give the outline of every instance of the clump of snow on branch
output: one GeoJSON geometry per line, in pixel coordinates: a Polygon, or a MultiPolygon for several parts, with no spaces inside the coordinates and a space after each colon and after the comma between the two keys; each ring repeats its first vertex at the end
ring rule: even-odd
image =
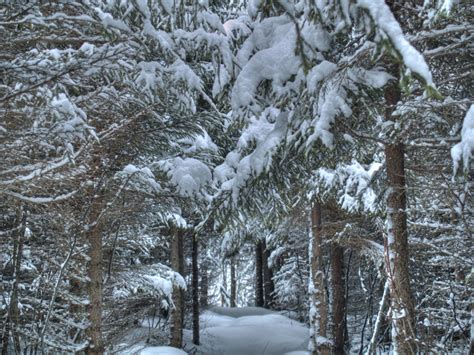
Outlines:
{"type": "Polygon", "coordinates": [[[470,160],[473,154],[474,150],[474,105],[471,105],[465,116],[462,129],[461,136],[461,141],[451,148],[451,154],[453,161],[453,165],[454,175],[458,171],[461,159],[463,162],[464,171],[469,169],[470,160]]]}
{"type": "Polygon", "coordinates": [[[358,0],[357,5],[368,10],[371,17],[382,36],[388,38],[394,47],[403,59],[403,63],[413,72],[419,75],[429,86],[434,87],[432,76],[428,66],[420,52],[410,44],[405,37],[398,21],[396,20],[389,7],[384,0],[358,0]]]}
{"type": "Polygon", "coordinates": [[[132,183],[142,184],[146,187],[151,188],[153,192],[157,192],[161,190],[161,186],[159,182],[157,182],[155,176],[151,170],[147,167],[138,168],[138,167],[132,164],[127,164],[118,176],[123,176],[129,178],[132,183]]]}
{"type": "Polygon", "coordinates": [[[238,145],[241,151],[250,145],[255,143],[255,149],[249,154],[240,159],[240,155],[237,151],[229,153],[224,163],[216,167],[216,175],[218,179],[224,180],[229,177],[231,178],[222,182],[221,189],[225,191],[232,191],[234,201],[238,200],[238,195],[240,190],[251,177],[255,177],[268,170],[271,165],[274,155],[277,149],[286,137],[288,126],[288,113],[280,111],[274,108],[269,108],[264,111],[260,117],[252,117],[248,126],[243,132],[239,141],[238,145]],[[274,120],[274,124],[270,122],[274,120]]]}
{"type": "Polygon", "coordinates": [[[212,181],[212,173],[208,166],[198,159],[192,158],[186,158],[177,157],[159,163],[162,169],[167,172],[170,182],[177,188],[178,192],[184,196],[190,196],[202,193],[202,189],[212,181]]]}
{"type": "Polygon", "coordinates": [[[78,137],[85,140],[84,132],[88,133],[96,139],[98,139],[94,128],[90,126],[86,123],[87,119],[86,113],[71,101],[63,92],[54,97],[51,101],[52,112],[58,121],[54,131],[58,136],[71,139],[74,137],[78,137]]]}
{"type": "Polygon", "coordinates": [[[372,186],[372,181],[375,175],[383,165],[375,162],[365,167],[355,160],[349,164],[340,164],[334,169],[321,168],[316,171],[316,183],[323,187],[318,188],[324,197],[324,192],[328,193],[332,189],[337,189],[338,202],[342,208],[350,212],[356,212],[361,210],[371,212],[377,211],[377,195],[372,186]]]}
{"type": "Polygon", "coordinates": [[[186,283],[182,276],[168,267],[159,263],[151,266],[142,266],[138,267],[134,270],[122,272],[117,275],[114,284],[112,293],[113,297],[117,299],[130,297],[142,293],[147,293],[161,297],[171,303],[173,286],[176,286],[186,290],[186,283]]]}

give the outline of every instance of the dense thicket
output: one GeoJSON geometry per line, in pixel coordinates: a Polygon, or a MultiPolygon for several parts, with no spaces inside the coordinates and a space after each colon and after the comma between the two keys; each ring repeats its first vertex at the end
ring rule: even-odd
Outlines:
{"type": "Polygon", "coordinates": [[[462,1],[318,1],[290,0],[268,1],[106,0],[47,1],[6,1],[0,5],[0,182],[1,354],[76,353],[100,354],[121,349],[141,341],[183,347],[183,328],[193,329],[193,343],[199,345],[199,311],[217,305],[232,307],[255,305],[276,310],[309,325],[311,353],[375,353],[382,350],[403,353],[466,353],[474,351],[472,289],[472,270],[474,110],[472,103],[473,36],[472,5],[462,1]]]}

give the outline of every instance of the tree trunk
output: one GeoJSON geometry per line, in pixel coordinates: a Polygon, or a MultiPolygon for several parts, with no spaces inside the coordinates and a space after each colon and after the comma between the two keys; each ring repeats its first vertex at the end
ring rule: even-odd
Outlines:
{"type": "Polygon", "coordinates": [[[319,201],[314,200],[311,211],[311,228],[312,232],[311,245],[311,278],[312,284],[310,288],[310,302],[311,306],[310,313],[310,317],[311,337],[309,347],[313,355],[320,354],[330,354],[330,343],[326,337],[327,315],[327,302],[324,284],[324,275],[322,255],[323,255],[322,244],[322,229],[321,206],[319,201]]]}
{"type": "MultiPolygon", "coordinates": [[[[392,340],[394,344],[394,351],[405,354],[413,354],[417,352],[414,323],[414,304],[410,286],[409,261],[406,204],[406,200],[404,148],[403,143],[399,139],[385,145],[385,155],[387,171],[387,184],[389,189],[387,199],[387,221],[388,227],[385,244],[387,261],[386,265],[391,297],[392,323],[392,340]]],[[[384,93],[386,106],[385,115],[385,121],[392,121],[397,119],[392,114],[401,95],[398,80],[394,80],[386,86],[384,93]]],[[[399,71],[398,65],[392,69],[392,75],[397,75],[399,71]]]]}
{"type": "MultiPolygon", "coordinates": [[[[171,336],[170,345],[177,348],[182,348],[183,326],[183,291],[179,286],[175,285],[173,287],[173,298],[174,308],[171,315],[171,328],[170,326],[171,336]]],[[[182,247],[183,247],[182,238],[182,232],[178,229],[173,229],[172,232],[171,255],[171,266],[174,271],[180,273],[182,276],[182,267],[183,263],[181,259],[183,254],[182,247]]]]}
{"type": "Polygon", "coordinates": [[[204,251],[203,253],[201,253],[205,256],[202,258],[200,274],[201,275],[200,294],[200,305],[201,309],[206,309],[208,306],[208,265],[204,251]]]}
{"type": "Polygon", "coordinates": [[[382,299],[380,302],[380,305],[373,331],[366,355],[372,354],[376,354],[377,341],[380,331],[385,312],[388,297],[389,289],[388,279],[385,283],[382,299]]]}
{"type": "Polygon", "coordinates": [[[19,206],[17,209],[15,221],[14,225],[18,227],[13,234],[13,256],[12,260],[13,270],[13,282],[10,297],[10,303],[8,311],[8,315],[4,328],[3,326],[2,347],[2,355],[9,353],[8,347],[10,334],[13,341],[13,348],[16,353],[21,354],[21,346],[19,337],[16,329],[20,319],[18,294],[20,278],[21,263],[23,247],[23,241],[26,225],[26,215],[27,217],[26,209],[19,206]]]}
{"type": "Polygon", "coordinates": [[[230,260],[230,276],[231,280],[230,301],[230,307],[236,307],[237,288],[236,273],[235,257],[233,255],[230,260]]]}
{"type": "Polygon", "coordinates": [[[332,300],[333,304],[332,309],[334,350],[334,354],[344,354],[345,352],[344,348],[345,344],[345,291],[344,268],[344,252],[343,248],[335,243],[332,243],[331,247],[332,251],[331,260],[331,270],[332,292],[332,300]]]}
{"type": "Polygon", "coordinates": [[[266,246],[266,241],[262,239],[262,265],[263,273],[264,295],[264,308],[273,308],[274,304],[274,294],[273,296],[274,289],[273,274],[272,270],[268,265],[268,261],[270,253],[266,246]]]}
{"type": "Polygon", "coordinates": [[[193,342],[196,346],[200,344],[199,333],[200,328],[199,323],[199,279],[198,258],[199,254],[198,245],[198,239],[197,235],[193,232],[192,241],[192,273],[193,305],[193,342]]]}
{"type": "Polygon", "coordinates": [[[98,355],[104,353],[104,347],[101,328],[102,326],[102,290],[103,286],[102,271],[102,224],[99,220],[101,215],[104,199],[103,192],[91,191],[90,196],[93,196],[92,199],[88,221],[88,227],[85,232],[87,240],[89,244],[89,252],[88,275],[89,279],[88,286],[89,306],[88,304],[89,325],[87,332],[90,342],[89,346],[86,351],[87,354],[98,355]]]}
{"type": "Polygon", "coordinates": [[[228,306],[228,301],[227,284],[227,270],[225,258],[222,263],[222,276],[223,276],[221,288],[221,306],[226,307],[224,306],[228,306]]]}
{"type": "Polygon", "coordinates": [[[255,264],[255,272],[256,270],[255,279],[255,305],[258,307],[263,307],[264,305],[263,279],[263,263],[262,242],[258,241],[255,249],[256,253],[255,264]]]}
{"type": "MultiPolygon", "coordinates": [[[[186,275],[187,271],[185,267],[185,263],[184,250],[185,252],[184,244],[185,240],[184,235],[184,231],[180,230],[180,232],[179,230],[180,236],[178,240],[179,242],[179,267],[178,271],[181,276],[185,279],[186,279],[186,275]]],[[[184,327],[184,316],[186,311],[185,306],[185,290],[180,288],[181,298],[181,324],[182,325],[181,332],[184,327]]]]}
{"type": "MultiPolygon", "coordinates": [[[[470,310],[471,311],[470,318],[470,328],[471,326],[470,333],[470,354],[474,354],[474,302],[471,301],[470,310]]],[[[471,299],[472,301],[472,298],[471,299]]]]}

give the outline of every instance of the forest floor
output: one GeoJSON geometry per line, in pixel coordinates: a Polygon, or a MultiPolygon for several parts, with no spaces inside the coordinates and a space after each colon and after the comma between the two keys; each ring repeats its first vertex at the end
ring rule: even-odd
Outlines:
{"type": "Polygon", "coordinates": [[[309,332],[306,326],[279,313],[261,308],[253,307],[231,308],[215,307],[199,316],[201,329],[200,334],[201,345],[197,346],[192,343],[192,331],[185,328],[184,333],[185,352],[167,347],[152,347],[138,344],[127,350],[126,354],[155,355],[179,355],[183,354],[208,355],[302,355],[308,354],[307,349],[309,337],[309,332]]]}

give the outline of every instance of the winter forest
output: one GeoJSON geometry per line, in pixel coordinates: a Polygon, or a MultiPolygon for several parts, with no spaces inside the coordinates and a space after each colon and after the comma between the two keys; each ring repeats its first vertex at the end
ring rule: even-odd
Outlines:
{"type": "Polygon", "coordinates": [[[464,0],[0,0],[0,354],[175,354],[209,355],[400,354],[474,354],[473,184],[474,124],[473,84],[474,60],[474,4],[464,0]]]}

